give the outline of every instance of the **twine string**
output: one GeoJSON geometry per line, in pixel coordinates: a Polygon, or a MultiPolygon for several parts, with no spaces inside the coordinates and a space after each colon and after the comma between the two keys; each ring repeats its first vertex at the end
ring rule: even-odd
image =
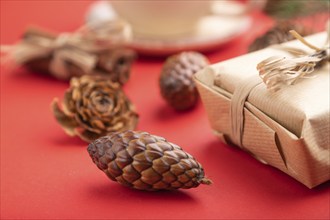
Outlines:
{"type": "Polygon", "coordinates": [[[259,71],[259,75],[270,91],[276,91],[280,90],[283,86],[287,85],[291,85],[297,82],[298,79],[311,77],[309,76],[314,73],[315,69],[321,62],[330,58],[329,45],[330,32],[329,31],[329,20],[327,23],[327,39],[325,45],[321,48],[314,45],[305,40],[301,35],[294,30],[291,30],[289,33],[291,34],[304,45],[315,51],[312,53],[308,53],[298,48],[276,46],[279,48],[287,51],[294,55],[294,57],[290,58],[275,56],[270,57],[264,60],[257,64],[257,70],[259,71]]]}

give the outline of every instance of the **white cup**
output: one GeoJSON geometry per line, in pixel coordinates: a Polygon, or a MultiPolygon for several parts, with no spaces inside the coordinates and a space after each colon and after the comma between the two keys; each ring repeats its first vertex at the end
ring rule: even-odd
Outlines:
{"type": "Polygon", "coordinates": [[[122,1],[116,0],[118,1],[110,1],[111,5],[119,16],[128,22],[129,22],[135,35],[140,36],[140,35],[145,36],[159,38],[169,38],[187,34],[193,31],[197,22],[204,16],[210,13],[210,9],[212,1],[208,0],[190,1],[167,1],[163,0],[135,1],[130,1],[126,0],[122,1]]]}

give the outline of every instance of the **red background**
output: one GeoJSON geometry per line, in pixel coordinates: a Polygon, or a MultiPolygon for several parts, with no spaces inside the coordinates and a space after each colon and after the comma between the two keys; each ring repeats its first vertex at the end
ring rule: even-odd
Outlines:
{"type": "MultiPolygon", "coordinates": [[[[213,180],[214,184],[210,186],[201,186],[195,189],[166,192],[145,192],[129,189],[109,180],[92,162],[86,151],[87,144],[78,139],[66,136],[50,111],[50,103],[54,97],[62,98],[68,83],[62,82],[21,69],[12,71],[7,67],[1,66],[1,219],[164,219],[276,219],[280,218],[293,219],[329,219],[330,186],[329,182],[311,190],[275,168],[263,165],[247,154],[237,149],[226,146],[214,137],[209,126],[207,117],[201,103],[190,112],[178,113],[169,108],[160,97],[158,86],[158,79],[163,59],[140,58],[134,64],[130,81],[124,88],[140,114],[138,129],[162,136],[179,145],[198,159],[204,166],[207,176],[213,180]]],[[[91,2],[87,1],[1,1],[1,44],[12,44],[18,40],[27,25],[33,24],[60,32],[74,30],[83,24],[86,11],[91,2]]],[[[212,63],[233,57],[245,53],[250,42],[272,24],[272,20],[260,14],[255,14],[253,27],[237,40],[207,55],[212,63]]]]}

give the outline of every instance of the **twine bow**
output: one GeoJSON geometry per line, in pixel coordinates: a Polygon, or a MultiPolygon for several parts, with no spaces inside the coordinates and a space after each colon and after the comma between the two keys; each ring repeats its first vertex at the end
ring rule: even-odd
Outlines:
{"type": "Polygon", "coordinates": [[[131,31],[130,27],[126,22],[119,20],[112,20],[110,21],[106,21],[86,24],[73,33],[63,33],[55,37],[49,37],[48,33],[28,35],[15,45],[1,45],[0,49],[1,53],[5,54],[3,61],[13,59],[17,65],[26,63],[35,59],[52,56],[50,64],[50,70],[58,79],[66,79],[69,75],[65,63],[70,62],[77,66],[86,74],[90,73],[97,63],[97,56],[95,53],[106,50],[114,46],[127,43],[131,38],[131,31]]]}
{"type": "Polygon", "coordinates": [[[300,35],[296,31],[292,30],[289,33],[293,35],[295,38],[308,47],[314,50],[313,54],[308,53],[303,50],[297,48],[279,47],[289,52],[297,57],[289,58],[277,56],[273,56],[266,59],[262,61],[257,65],[257,69],[261,78],[266,85],[269,90],[273,91],[277,91],[281,89],[284,85],[291,85],[295,83],[298,79],[310,77],[310,74],[314,73],[315,68],[321,65],[323,61],[329,61],[330,56],[330,52],[329,41],[330,35],[329,20],[327,23],[327,40],[324,47],[320,48],[313,45],[308,42],[300,35]]]}

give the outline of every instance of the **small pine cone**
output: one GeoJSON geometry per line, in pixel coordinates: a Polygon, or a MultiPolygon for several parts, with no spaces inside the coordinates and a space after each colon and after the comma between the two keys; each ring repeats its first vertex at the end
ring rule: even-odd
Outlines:
{"type": "Polygon", "coordinates": [[[125,186],[141,190],[153,191],[160,190],[172,190],[181,188],[186,189],[196,187],[202,184],[211,184],[212,182],[204,176],[204,171],[200,163],[195,160],[192,156],[184,151],[178,146],[165,140],[164,138],[150,134],[146,132],[136,131],[126,131],[122,132],[117,132],[110,135],[99,138],[89,145],[87,150],[93,161],[101,171],[102,170],[111,180],[116,181],[125,186]]]}
{"type": "Polygon", "coordinates": [[[207,58],[203,55],[199,53],[195,52],[182,52],[182,53],[174,55],[168,58],[163,66],[159,81],[161,93],[162,97],[168,102],[168,104],[177,110],[184,110],[188,109],[192,107],[197,103],[198,97],[198,92],[195,84],[193,80],[193,75],[200,70],[209,64],[207,58]]]}
{"type": "Polygon", "coordinates": [[[122,131],[130,129],[135,129],[138,121],[138,116],[133,105],[126,96],[118,83],[113,82],[107,78],[96,76],[90,76],[86,75],[79,78],[72,78],[70,82],[70,88],[66,91],[62,105],[62,107],[59,106],[59,101],[55,98],[52,103],[52,109],[55,117],[66,133],[72,136],[77,135],[82,139],[88,142],[90,142],[100,137],[107,135],[116,131],[122,131]]]}
{"type": "Polygon", "coordinates": [[[309,30],[303,26],[298,24],[294,24],[287,21],[279,21],[274,27],[269,30],[263,35],[255,39],[253,43],[249,46],[249,52],[251,52],[259,50],[267,47],[274,44],[278,44],[293,40],[295,39],[289,32],[290,30],[294,30],[298,32],[300,35],[305,36],[311,34],[312,32],[313,31],[309,30]]]}

